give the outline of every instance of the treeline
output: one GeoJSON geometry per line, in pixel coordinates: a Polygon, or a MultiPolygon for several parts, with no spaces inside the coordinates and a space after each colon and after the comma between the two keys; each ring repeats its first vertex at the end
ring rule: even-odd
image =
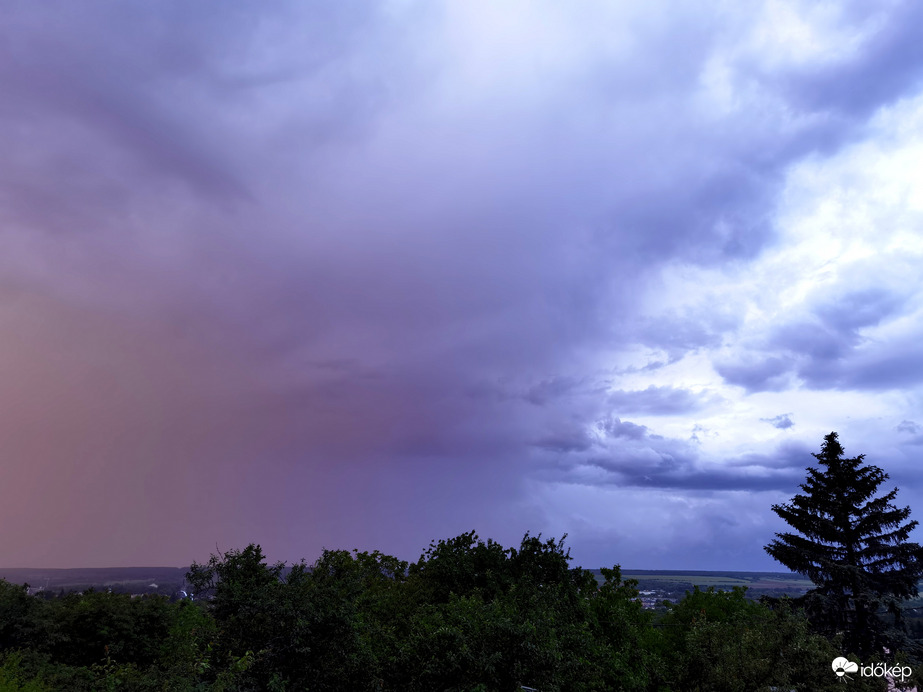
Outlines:
{"type": "MultiPolygon", "coordinates": [[[[508,548],[470,533],[433,543],[415,564],[376,552],[328,550],[311,566],[268,565],[258,545],[212,557],[208,563],[193,565],[187,577],[195,598],[172,603],[164,597],[92,592],[46,600],[28,596],[24,587],[0,581],[0,691],[93,690],[285,690],[516,691],[525,686],[545,692],[560,690],[675,690],[843,690],[842,682],[831,669],[833,659],[844,654],[841,641],[814,634],[804,614],[785,598],[771,606],[747,600],[742,589],[726,592],[696,589],[658,613],[641,608],[635,582],[622,580],[618,567],[604,571],[601,585],[589,570],[573,569],[564,543],[527,535],[518,548],[508,548]]],[[[853,676],[849,690],[885,690],[885,679],[853,676]]],[[[914,665],[905,651],[891,654],[914,665]]]]}

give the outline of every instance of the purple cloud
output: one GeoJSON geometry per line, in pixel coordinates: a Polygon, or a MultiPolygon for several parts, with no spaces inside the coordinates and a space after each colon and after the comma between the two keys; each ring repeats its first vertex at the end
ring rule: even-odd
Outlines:
{"type": "Polygon", "coordinates": [[[707,393],[697,394],[684,389],[669,387],[659,387],[652,385],[645,389],[634,391],[616,390],[609,393],[607,399],[607,403],[615,411],[631,413],[644,413],[656,415],[667,415],[693,412],[712,402],[715,398],[707,393]]]}
{"type": "MultiPolygon", "coordinates": [[[[706,528],[728,523],[737,492],[779,493],[800,474],[777,440],[730,443],[744,420],[792,409],[768,422],[781,430],[814,426],[787,401],[753,414],[748,395],[782,396],[795,387],[875,391],[918,383],[923,370],[912,333],[874,340],[868,334],[912,314],[915,294],[872,285],[815,295],[741,346],[749,315],[734,286],[708,305],[692,305],[680,289],[664,297],[673,277],[700,270],[744,283],[763,280],[751,268],[786,239],[780,221],[792,170],[866,137],[873,113],[917,94],[922,62],[916,6],[902,2],[871,15],[850,4],[830,31],[881,29],[829,61],[778,61],[776,48],[755,48],[766,22],[753,8],[575,5],[514,9],[482,3],[439,6],[413,2],[370,7],[230,4],[217,10],[169,3],[80,8],[18,4],[0,27],[6,57],[0,65],[0,378],[9,480],[0,491],[0,521],[31,527],[0,539],[0,550],[12,563],[40,565],[183,563],[253,539],[279,559],[312,558],[323,547],[374,547],[408,556],[438,537],[475,528],[500,540],[516,540],[525,529],[559,534],[582,505],[555,513],[534,504],[534,487],[630,491],[626,506],[641,506],[646,492],[670,491],[668,519],[692,525],[681,498],[694,498],[706,528]],[[710,492],[719,504],[697,505],[710,492]]],[[[608,519],[586,523],[586,563],[612,563],[608,519]]],[[[753,517],[734,521],[739,546],[767,529],[753,517]]]]}
{"type": "Polygon", "coordinates": [[[767,422],[775,428],[784,430],[792,428],[795,425],[792,419],[793,414],[790,413],[786,414],[781,414],[771,418],[760,418],[761,421],[767,422]]]}

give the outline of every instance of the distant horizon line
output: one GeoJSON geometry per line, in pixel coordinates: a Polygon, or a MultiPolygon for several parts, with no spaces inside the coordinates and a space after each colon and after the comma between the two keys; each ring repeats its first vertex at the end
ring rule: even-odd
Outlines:
{"type": "MultiPolygon", "coordinates": [[[[659,569],[653,568],[629,568],[619,566],[622,575],[629,574],[704,574],[727,573],[762,574],[798,574],[800,573],[783,570],[723,569],[696,569],[668,568],[659,569]]],[[[83,570],[87,571],[144,570],[190,569],[192,565],[185,566],[165,565],[117,566],[99,567],[0,567],[0,579],[2,579],[4,571],[76,571],[83,570]]],[[[611,565],[594,568],[578,566],[573,569],[580,568],[595,571],[603,569],[612,569],[611,565]]],[[[296,564],[286,562],[285,565],[296,564]]]]}

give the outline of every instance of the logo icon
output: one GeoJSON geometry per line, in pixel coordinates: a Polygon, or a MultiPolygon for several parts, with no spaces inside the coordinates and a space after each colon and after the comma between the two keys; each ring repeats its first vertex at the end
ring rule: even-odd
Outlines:
{"type": "Polygon", "coordinates": [[[844,657],[836,657],[832,663],[832,669],[839,679],[850,679],[849,673],[855,673],[859,671],[859,666],[857,663],[850,661],[844,657]]]}

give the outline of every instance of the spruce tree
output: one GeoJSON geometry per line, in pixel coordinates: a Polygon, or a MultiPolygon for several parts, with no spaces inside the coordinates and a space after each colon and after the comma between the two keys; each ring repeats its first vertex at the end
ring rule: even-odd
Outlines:
{"type": "Polygon", "coordinates": [[[830,636],[842,633],[844,650],[864,657],[888,647],[891,651],[900,646],[900,602],[918,595],[917,583],[923,573],[923,548],[907,539],[919,522],[909,521],[910,507],[898,508],[893,504],[898,488],[877,497],[878,489],[889,477],[881,468],[863,463],[864,455],[847,459],[834,431],[825,436],[820,454],[813,454],[820,468],[808,467],[806,482],[799,486],[804,491],[789,502],[772,506],[773,511],[793,528],[794,532],[779,533],[765,549],[775,559],[790,569],[809,578],[816,586],[803,600],[809,615],[817,628],[830,636]]]}

